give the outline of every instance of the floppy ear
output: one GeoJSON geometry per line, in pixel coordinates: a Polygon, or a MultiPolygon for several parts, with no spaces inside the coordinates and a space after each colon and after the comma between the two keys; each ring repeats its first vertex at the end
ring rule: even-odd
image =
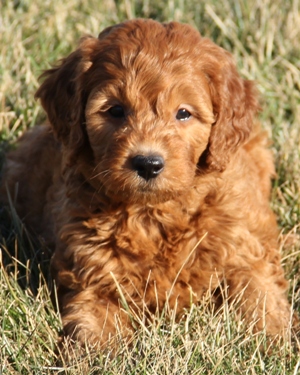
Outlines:
{"type": "Polygon", "coordinates": [[[217,46],[205,38],[204,43],[207,48],[207,61],[204,69],[208,78],[214,114],[217,121],[213,124],[208,147],[206,151],[206,164],[209,169],[221,171],[225,169],[230,157],[237,149],[242,144],[247,140],[251,132],[256,114],[259,110],[258,96],[253,82],[242,79],[238,73],[232,56],[228,52],[217,46]]]}
{"type": "Polygon", "coordinates": [[[47,114],[55,135],[66,145],[71,145],[73,146],[82,142],[82,126],[84,122],[84,109],[87,100],[83,85],[84,73],[92,66],[91,58],[92,52],[95,46],[98,42],[97,38],[85,37],[81,41],[78,49],[60,62],[57,66],[44,72],[40,77],[45,79],[35,94],[35,98],[40,98],[43,107],[47,114]]]}

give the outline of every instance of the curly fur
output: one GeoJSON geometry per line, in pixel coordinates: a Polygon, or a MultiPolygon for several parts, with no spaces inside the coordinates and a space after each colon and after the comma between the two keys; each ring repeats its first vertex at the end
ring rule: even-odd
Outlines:
{"type": "Polygon", "coordinates": [[[12,192],[18,182],[17,210],[32,231],[44,237],[53,248],[52,267],[56,283],[65,335],[83,342],[104,342],[115,330],[115,315],[130,329],[130,323],[119,302],[120,297],[116,282],[120,284],[132,306],[140,306],[142,298],[151,311],[162,308],[167,298],[171,307],[177,306],[178,312],[201,298],[208,289],[215,290],[221,281],[227,283],[229,296],[233,298],[244,291],[239,310],[247,320],[257,318],[256,330],[266,329],[270,335],[282,334],[289,326],[290,308],[285,293],[287,286],[281,265],[277,241],[278,231],[275,217],[269,206],[270,179],[274,174],[274,166],[266,137],[255,118],[259,107],[254,83],[240,78],[231,55],[189,26],[174,22],[163,24],[150,20],[133,20],[105,29],[98,38],[84,37],[77,50],[43,75],[44,80],[36,94],[48,115],[49,125],[37,127],[23,136],[18,149],[8,156],[4,182],[12,192]],[[165,163],[162,172],[150,179],[142,178],[132,166],[132,159],[137,155],[159,155],[165,163]],[[176,118],[177,110],[185,108],[192,115],[183,122],[176,118]],[[116,105],[123,106],[124,116],[111,116],[110,109],[116,105]]]}

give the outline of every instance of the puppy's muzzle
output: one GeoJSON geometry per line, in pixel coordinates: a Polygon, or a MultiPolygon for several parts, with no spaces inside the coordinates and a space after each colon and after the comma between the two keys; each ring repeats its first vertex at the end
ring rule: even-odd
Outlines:
{"type": "Polygon", "coordinates": [[[138,155],[134,157],[133,157],[131,161],[132,161],[132,168],[136,171],[138,175],[147,181],[151,179],[155,178],[163,171],[165,163],[163,158],[161,156],[157,155],[152,155],[146,156],[142,155],[138,155]]]}

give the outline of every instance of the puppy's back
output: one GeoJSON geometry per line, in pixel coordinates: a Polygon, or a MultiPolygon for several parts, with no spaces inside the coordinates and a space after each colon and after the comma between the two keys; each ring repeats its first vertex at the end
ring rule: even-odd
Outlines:
{"type": "Polygon", "coordinates": [[[38,126],[24,134],[19,141],[15,150],[13,150],[7,155],[4,166],[0,189],[0,199],[2,203],[8,204],[9,200],[9,196],[20,218],[25,221],[32,231],[36,233],[42,233],[41,220],[47,199],[47,192],[52,185],[54,176],[59,172],[61,163],[60,146],[55,140],[49,126],[38,126]]]}

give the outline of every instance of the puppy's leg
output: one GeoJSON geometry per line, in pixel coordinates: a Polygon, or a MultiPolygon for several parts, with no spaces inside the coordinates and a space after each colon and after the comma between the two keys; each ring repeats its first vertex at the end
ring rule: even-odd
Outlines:
{"type": "Polygon", "coordinates": [[[69,295],[64,296],[64,300],[67,301],[63,307],[61,312],[64,336],[73,340],[84,346],[95,347],[99,347],[117,338],[119,339],[126,337],[131,334],[130,325],[130,321],[127,313],[114,302],[104,298],[100,298],[93,290],[87,289],[75,294],[70,291],[69,295]]]}
{"type": "Polygon", "coordinates": [[[265,261],[261,260],[255,270],[245,269],[240,268],[234,271],[231,270],[230,275],[227,279],[229,290],[229,298],[235,298],[240,301],[240,310],[247,322],[255,322],[254,327],[254,331],[261,331],[265,329],[267,334],[273,336],[277,335],[281,336],[285,336],[287,330],[290,326],[291,316],[291,309],[286,296],[287,282],[284,278],[283,272],[280,266],[276,266],[265,261]]]}

